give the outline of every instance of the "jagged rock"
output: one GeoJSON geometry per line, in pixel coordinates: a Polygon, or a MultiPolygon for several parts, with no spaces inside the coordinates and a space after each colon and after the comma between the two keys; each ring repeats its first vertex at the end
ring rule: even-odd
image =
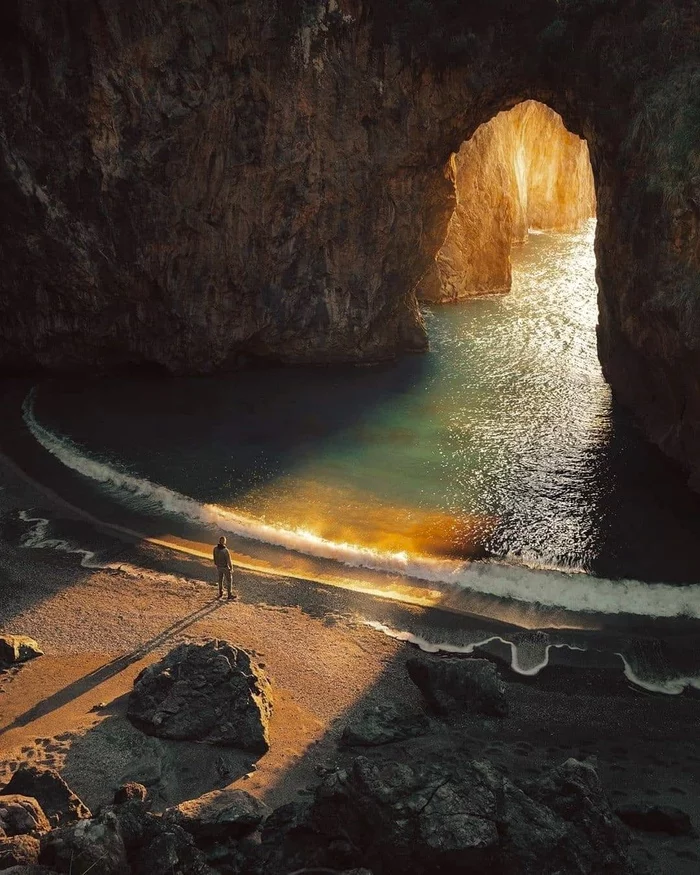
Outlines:
{"type": "Polygon", "coordinates": [[[269,749],[268,724],[273,709],[270,686],[265,674],[254,662],[249,654],[223,641],[214,640],[203,644],[182,644],[175,648],[159,662],[143,670],[135,680],[128,707],[128,715],[134,724],[149,734],[172,739],[192,739],[236,747],[252,752],[263,753],[269,749]]]}
{"type": "Polygon", "coordinates": [[[691,836],[696,834],[690,816],[683,810],[672,806],[652,805],[639,805],[631,804],[615,808],[615,812],[621,820],[633,829],[652,832],[661,832],[676,836],[691,836]]]}
{"type": "Polygon", "coordinates": [[[145,786],[136,782],[127,782],[119,787],[115,792],[113,799],[114,805],[120,805],[132,801],[145,801],[147,796],[147,790],[145,786]]]}
{"type": "Polygon", "coordinates": [[[7,795],[3,794],[0,798],[0,827],[8,837],[20,835],[38,836],[50,830],[51,826],[38,801],[34,798],[19,794],[7,795]]]}
{"type": "Polygon", "coordinates": [[[23,765],[14,774],[0,794],[0,801],[4,795],[16,793],[34,798],[38,801],[52,826],[62,826],[92,816],[90,811],[55,770],[23,765]]]}
{"type": "Polygon", "coordinates": [[[483,659],[460,659],[454,658],[431,660],[420,657],[415,657],[407,660],[406,666],[411,679],[421,691],[429,705],[441,714],[453,709],[503,718],[509,714],[505,686],[495,666],[490,661],[483,659]]]}
{"type": "Polygon", "coordinates": [[[150,813],[145,802],[137,800],[132,800],[109,809],[117,821],[126,848],[127,856],[133,875],[216,875],[208,865],[205,855],[196,847],[192,836],[178,825],[163,818],[150,813]]]}
{"type": "Polygon", "coordinates": [[[266,874],[273,875],[305,867],[325,867],[342,870],[361,866],[390,875],[491,871],[522,875],[536,871],[542,875],[598,875],[630,872],[625,831],[612,812],[592,768],[572,760],[536,785],[541,796],[553,790],[566,796],[545,802],[520,788],[487,763],[461,761],[406,764],[392,761],[371,761],[360,756],[349,769],[331,774],[309,799],[280,808],[266,821],[260,852],[266,874]]]}
{"type": "Polygon", "coordinates": [[[408,711],[393,704],[378,704],[366,708],[344,727],[340,743],[346,746],[376,746],[419,736],[429,730],[430,722],[425,715],[408,711]]]}
{"type": "Polygon", "coordinates": [[[68,875],[86,875],[90,872],[98,872],[102,875],[131,875],[127,859],[125,844],[119,831],[117,818],[109,811],[97,818],[84,820],[54,830],[43,837],[41,843],[40,862],[68,875]]]}
{"type": "Polygon", "coordinates": [[[28,835],[18,835],[0,839],[0,870],[5,870],[13,866],[27,866],[33,864],[37,864],[39,859],[40,843],[38,838],[28,835]]]}
{"type": "Polygon", "coordinates": [[[164,812],[164,819],[181,827],[194,836],[196,841],[215,841],[240,838],[254,831],[269,813],[268,807],[249,793],[241,790],[215,790],[195,799],[186,801],[164,812]]]}
{"type": "Polygon", "coordinates": [[[43,655],[43,652],[35,640],[27,636],[4,634],[0,636],[0,664],[14,664],[23,662],[43,655]]]}

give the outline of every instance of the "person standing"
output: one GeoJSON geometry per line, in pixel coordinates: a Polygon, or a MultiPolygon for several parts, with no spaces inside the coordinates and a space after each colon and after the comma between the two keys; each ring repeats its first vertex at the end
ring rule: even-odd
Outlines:
{"type": "Polygon", "coordinates": [[[213,551],[213,559],[218,572],[218,598],[223,598],[223,582],[226,581],[228,599],[233,599],[232,588],[232,563],[230,554],[226,544],[226,538],[222,536],[213,551]]]}

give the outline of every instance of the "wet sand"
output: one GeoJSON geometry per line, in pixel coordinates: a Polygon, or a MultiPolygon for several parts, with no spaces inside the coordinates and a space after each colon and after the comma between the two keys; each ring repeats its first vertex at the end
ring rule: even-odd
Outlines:
{"type": "MultiPolygon", "coordinates": [[[[316,782],[321,772],[353,755],[337,748],[337,741],[346,719],[371,702],[394,700],[422,707],[419,695],[405,674],[404,661],[415,649],[368,628],[366,621],[391,621],[401,629],[408,614],[430,623],[431,609],[408,605],[389,605],[383,599],[282,577],[238,572],[235,584],[240,596],[234,603],[218,603],[210,566],[199,558],[105,534],[78,518],[2,464],[0,480],[0,629],[35,636],[46,656],[0,675],[0,783],[23,761],[55,767],[93,809],[110,800],[115,786],[129,778],[147,784],[159,808],[217,787],[241,786],[275,806],[294,797],[299,790],[316,782]],[[179,642],[218,636],[257,653],[273,680],[275,700],[270,753],[256,760],[247,755],[203,745],[157,740],[141,735],[125,718],[127,696],[137,672],[179,642]],[[24,546],[40,518],[51,521],[43,536],[65,538],[75,547],[97,552],[97,562],[110,568],[84,567],[85,555],[48,547],[24,546]]],[[[429,737],[368,752],[369,756],[430,757],[455,749],[467,757],[486,758],[516,776],[524,776],[573,755],[593,761],[614,804],[636,802],[674,805],[687,811],[700,828],[700,740],[697,735],[700,700],[692,695],[654,697],[628,685],[618,667],[571,667],[551,665],[534,678],[521,678],[503,668],[512,713],[503,721],[474,718],[434,722],[429,737]]],[[[700,850],[696,839],[633,833],[633,850],[641,872],[689,873],[698,871],[700,850]]]]}

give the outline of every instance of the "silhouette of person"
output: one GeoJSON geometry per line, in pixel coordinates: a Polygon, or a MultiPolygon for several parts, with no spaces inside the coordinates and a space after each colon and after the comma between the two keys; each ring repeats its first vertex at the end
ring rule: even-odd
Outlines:
{"type": "Polygon", "coordinates": [[[218,572],[218,598],[223,598],[223,584],[225,579],[227,588],[227,598],[232,600],[232,563],[230,554],[226,544],[226,538],[222,536],[213,551],[213,560],[218,572]]]}

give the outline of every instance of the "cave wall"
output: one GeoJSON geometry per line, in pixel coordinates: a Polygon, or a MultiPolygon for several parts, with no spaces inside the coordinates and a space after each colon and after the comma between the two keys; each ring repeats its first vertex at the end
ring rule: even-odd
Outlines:
{"type": "Polygon", "coordinates": [[[603,367],[617,397],[632,407],[649,435],[688,466],[700,468],[700,267],[700,92],[698,74],[700,11],[690,0],[497,0],[485,5],[447,0],[242,0],[235,2],[152,0],[7,0],[0,11],[0,255],[0,367],[4,372],[37,369],[80,371],[152,364],[176,374],[232,368],[258,357],[288,362],[371,361],[426,347],[426,336],[414,292],[441,245],[455,204],[452,183],[444,171],[451,153],[496,113],[529,98],[559,111],[569,129],[587,139],[596,181],[598,213],[599,346],[603,367]]]}
{"type": "Polygon", "coordinates": [[[456,300],[477,295],[508,291],[511,286],[511,244],[527,242],[528,229],[574,231],[595,214],[595,189],[586,141],[567,131],[559,115],[543,104],[530,100],[499,114],[483,125],[451,156],[448,175],[454,182],[456,207],[449,221],[445,239],[432,265],[415,290],[419,300],[437,303],[456,300]]]}

